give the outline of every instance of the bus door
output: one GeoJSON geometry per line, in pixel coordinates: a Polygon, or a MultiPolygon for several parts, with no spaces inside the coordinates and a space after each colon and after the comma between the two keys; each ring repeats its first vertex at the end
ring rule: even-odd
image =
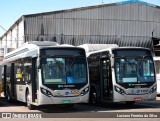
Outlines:
{"type": "Polygon", "coordinates": [[[6,75],[7,66],[5,65],[4,65],[3,69],[2,73],[3,71],[2,76],[2,84],[3,82],[2,86],[3,84],[2,88],[3,86],[4,95],[6,98],[6,92],[7,94],[6,89],[7,83],[6,85],[7,81],[7,75],[6,77],[7,73],[6,75]]]}
{"type": "Polygon", "coordinates": [[[32,64],[31,77],[32,93],[32,102],[36,102],[37,96],[37,82],[38,84],[37,79],[37,63],[36,62],[37,58],[33,58],[32,60],[32,64]]]}
{"type": "Polygon", "coordinates": [[[11,67],[11,74],[10,78],[11,86],[11,97],[14,98],[15,98],[15,87],[16,89],[15,85],[15,83],[14,79],[15,81],[14,76],[14,64],[12,62],[11,67]]]}
{"type": "Polygon", "coordinates": [[[112,100],[112,83],[111,70],[110,61],[109,57],[105,58],[102,58],[101,61],[101,85],[102,83],[101,87],[103,88],[101,88],[102,94],[101,92],[102,96],[102,100],[112,100]]]}

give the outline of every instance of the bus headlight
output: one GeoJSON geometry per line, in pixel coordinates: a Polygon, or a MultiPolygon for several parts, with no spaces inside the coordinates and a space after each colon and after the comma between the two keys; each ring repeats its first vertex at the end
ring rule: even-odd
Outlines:
{"type": "Polygon", "coordinates": [[[82,96],[88,93],[89,91],[89,85],[87,88],[83,89],[80,95],[82,96]]]}
{"type": "Polygon", "coordinates": [[[125,94],[125,91],[119,87],[115,86],[115,91],[123,95],[125,94]]]}
{"type": "Polygon", "coordinates": [[[47,95],[45,96],[51,97],[52,95],[52,93],[46,89],[45,89],[41,87],[41,90],[42,94],[47,95]]]}
{"type": "Polygon", "coordinates": [[[156,91],[157,89],[157,85],[154,85],[156,86],[152,87],[149,93],[152,93],[156,91]]]}

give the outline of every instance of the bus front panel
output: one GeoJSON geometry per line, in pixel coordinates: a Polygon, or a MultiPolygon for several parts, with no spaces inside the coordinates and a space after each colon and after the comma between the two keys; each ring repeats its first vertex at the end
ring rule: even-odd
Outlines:
{"type": "Polygon", "coordinates": [[[125,49],[123,50],[115,50],[113,51],[114,55],[114,74],[112,74],[116,76],[113,77],[115,81],[113,86],[114,90],[114,101],[132,101],[151,100],[155,100],[156,98],[156,92],[157,88],[155,76],[155,71],[153,59],[150,51],[146,49],[137,49],[139,50],[133,49],[125,49]]]}
{"type": "Polygon", "coordinates": [[[39,90],[39,95],[40,93],[39,100],[39,104],[60,104],[67,103],[71,104],[76,103],[84,103],[88,102],[89,94],[89,83],[88,76],[87,61],[85,55],[85,51],[82,49],[67,49],[63,48],[59,49],[57,48],[55,49],[41,50],[41,60],[40,64],[41,70],[40,77],[42,81],[42,85],[40,85],[39,90]]]}

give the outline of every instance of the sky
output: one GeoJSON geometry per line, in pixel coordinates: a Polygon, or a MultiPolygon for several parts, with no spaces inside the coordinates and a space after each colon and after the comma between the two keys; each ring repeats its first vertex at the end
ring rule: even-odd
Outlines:
{"type": "MultiPolygon", "coordinates": [[[[48,12],[52,11],[69,9],[81,7],[83,7],[95,5],[105,4],[119,2],[124,1],[128,1],[126,0],[0,0],[0,37],[4,34],[6,30],[8,30],[10,26],[14,24],[15,21],[19,19],[22,15],[32,14],[44,12],[48,12]]],[[[140,0],[149,3],[160,6],[160,0],[140,0]]]]}

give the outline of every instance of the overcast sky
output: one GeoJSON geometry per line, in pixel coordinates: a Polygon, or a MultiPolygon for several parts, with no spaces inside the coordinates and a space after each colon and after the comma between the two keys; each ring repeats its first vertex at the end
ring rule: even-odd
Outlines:
{"type": "MultiPolygon", "coordinates": [[[[0,11],[0,36],[4,34],[6,29],[7,31],[11,25],[13,25],[14,22],[23,15],[30,14],[45,12],[49,12],[51,11],[69,9],[73,8],[89,6],[102,4],[102,2],[105,4],[109,3],[113,3],[118,2],[125,1],[127,0],[0,0],[0,6],[1,4],[0,11]]],[[[142,0],[142,1],[150,3],[156,5],[160,6],[160,0],[142,0]]]]}

